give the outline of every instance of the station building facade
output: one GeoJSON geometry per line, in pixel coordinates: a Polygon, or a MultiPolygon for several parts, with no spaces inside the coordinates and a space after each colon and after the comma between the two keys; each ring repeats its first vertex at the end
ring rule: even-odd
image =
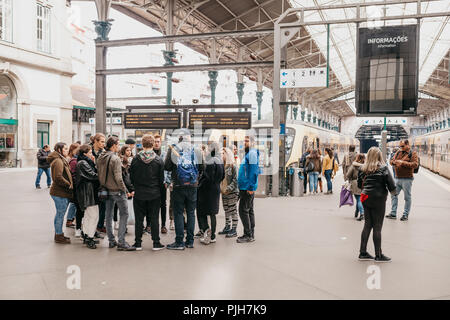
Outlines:
{"type": "Polygon", "coordinates": [[[66,2],[57,0],[0,0],[0,162],[0,167],[28,167],[35,166],[37,162],[36,153],[40,147],[46,144],[52,146],[59,141],[72,141],[72,110],[71,79],[73,75],[70,56],[70,36],[66,27],[66,2]]]}

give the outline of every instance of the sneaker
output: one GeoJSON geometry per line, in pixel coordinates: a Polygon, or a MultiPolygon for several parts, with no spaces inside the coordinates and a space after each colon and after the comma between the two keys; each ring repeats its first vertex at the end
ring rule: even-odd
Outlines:
{"type": "Polygon", "coordinates": [[[94,239],[92,238],[88,238],[86,243],[88,248],[92,249],[96,249],[97,247],[96,248],[96,243],[94,239]]]}
{"type": "Polygon", "coordinates": [[[386,218],[390,219],[394,219],[395,221],[396,217],[396,216],[391,214],[387,214],[389,215],[386,215],[386,218]]]}
{"type": "Polygon", "coordinates": [[[159,242],[153,244],[153,249],[151,250],[156,251],[157,251],[161,250],[165,248],[166,247],[159,242]]]}
{"type": "Polygon", "coordinates": [[[174,225],[174,221],[172,220],[170,220],[170,224],[169,228],[170,230],[174,230],[175,229],[174,225]]]}
{"type": "Polygon", "coordinates": [[[41,189],[41,187],[40,186],[36,186],[36,189],[41,189]]]}
{"type": "Polygon", "coordinates": [[[228,234],[226,234],[226,238],[230,238],[238,236],[237,235],[237,233],[235,228],[234,228],[230,230],[228,234]]]}
{"type": "Polygon", "coordinates": [[[126,242],[122,243],[124,244],[120,244],[117,246],[117,250],[120,251],[136,251],[136,247],[132,246],[131,246],[126,242]]]}
{"type": "Polygon", "coordinates": [[[77,238],[81,238],[81,229],[76,229],[75,233],[75,237],[77,238]]]}
{"type": "Polygon", "coordinates": [[[381,256],[376,256],[375,258],[375,262],[380,262],[378,263],[387,262],[391,262],[391,258],[388,257],[383,254],[379,255],[381,256]]]}
{"type": "Polygon", "coordinates": [[[185,242],[184,244],[186,248],[194,248],[194,244],[193,243],[189,243],[185,242]]]}
{"type": "Polygon", "coordinates": [[[215,235],[212,235],[211,238],[210,243],[215,243],[216,242],[216,238],[215,235]]]}
{"type": "Polygon", "coordinates": [[[403,215],[400,220],[403,221],[407,221],[408,219],[408,217],[404,215],[403,215]]]}
{"type": "Polygon", "coordinates": [[[360,221],[364,220],[364,215],[361,215],[355,220],[360,221]]]}
{"type": "Polygon", "coordinates": [[[67,220],[66,223],[66,228],[75,228],[75,223],[74,225],[73,220],[67,220]]]}
{"type": "Polygon", "coordinates": [[[179,244],[175,242],[174,243],[167,245],[167,249],[172,250],[183,250],[185,249],[185,245],[183,244],[179,244]]]}
{"type": "Polygon", "coordinates": [[[375,260],[374,259],[374,257],[372,256],[367,252],[363,253],[360,253],[358,259],[358,260],[363,261],[375,260]]]}
{"type": "Polygon", "coordinates": [[[117,246],[118,245],[116,241],[114,240],[115,241],[110,241],[109,244],[109,248],[113,248],[117,246]]]}
{"type": "Polygon", "coordinates": [[[237,243],[244,243],[251,242],[250,239],[251,238],[245,235],[242,236],[237,238],[237,243]]]}
{"type": "Polygon", "coordinates": [[[211,229],[208,228],[205,232],[203,238],[200,239],[200,242],[206,245],[210,244],[211,242],[211,229]]]}
{"type": "Polygon", "coordinates": [[[94,238],[100,239],[104,239],[104,236],[97,232],[96,233],[95,231],[94,238]]]}
{"type": "Polygon", "coordinates": [[[161,232],[162,234],[166,234],[167,233],[167,229],[164,225],[162,228],[161,226],[161,232]]]}
{"type": "Polygon", "coordinates": [[[196,234],[195,233],[194,238],[198,239],[199,238],[203,238],[203,232],[201,230],[196,234]]]}
{"type": "Polygon", "coordinates": [[[133,245],[134,248],[135,246],[136,250],[137,251],[142,251],[142,247],[141,243],[136,243],[136,241],[133,245]]]}
{"type": "Polygon", "coordinates": [[[226,225],[222,231],[218,231],[220,232],[217,234],[221,235],[228,234],[231,230],[231,229],[230,225],[226,225]]]}

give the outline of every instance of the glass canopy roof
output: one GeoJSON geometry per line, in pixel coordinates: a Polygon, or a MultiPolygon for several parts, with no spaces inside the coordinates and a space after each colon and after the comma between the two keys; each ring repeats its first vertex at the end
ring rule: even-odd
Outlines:
{"type": "MultiPolygon", "coordinates": [[[[423,86],[450,48],[450,17],[438,17],[436,18],[425,18],[421,20],[420,32],[419,75],[419,86],[423,86]]],[[[356,56],[356,23],[351,23],[330,25],[330,66],[335,73],[344,88],[353,88],[355,84],[356,56]]],[[[390,16],[400,16],[417,14],[417,3],[365,7],[361,8],[361,17],[368,17],[372,20],[367,23],[363,23],[359,26],[371,28],[375,27],[418,23],[416,19],[408,19],[381,21],[376,18],[385,15],[390,16]]],[[[356,18],[356,8],[351,8],[347,9],[321,10],[308,11],[304,13],[305,21],[321,21],[356,18]]],[[[315,7],[331,5],[374,2],[378,0],[289,0],[293,7],[315,7]]],[[[327,26],[323,25],[311,25],[306,27],[325,57],[327,48],[327,26]]],[[[430,1],[422,0],[421,7],[422,13],[434,13],[446,11],[450,11],[450,0],[430,1]]]]}

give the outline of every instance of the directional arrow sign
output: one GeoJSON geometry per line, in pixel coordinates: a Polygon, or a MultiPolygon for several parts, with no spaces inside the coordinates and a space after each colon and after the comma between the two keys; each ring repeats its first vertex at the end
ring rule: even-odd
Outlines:
{"type": "Polygon", "coordinates": [[[281,87],[288,88],[297,88],[320,87],[326,87],[326,81],[327,77],[326,68],[304,68],[300,69],[284,69],[280,70],[280,83],[281,87]]]}

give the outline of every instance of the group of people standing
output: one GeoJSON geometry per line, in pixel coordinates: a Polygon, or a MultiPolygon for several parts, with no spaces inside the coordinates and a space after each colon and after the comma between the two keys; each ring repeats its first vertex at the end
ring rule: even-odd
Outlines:
{"type": "Polygon", "coordinates": [[[143,135],[142,140],[142,149],[133,157],[134,140],[120,148],[118,137],[111,136],[107,140],[103,134],[99,133],[92,137],[90,145],[76,143],[69,146],[61,142],[56,144],[53,152],[49,153],[45,159],[50,167],[52,180],[50,194],[55,204],[56,212],[54,223],[55,233],[54,242],[64,244],[70,243],[70,238],[65,236],[62,229],[65,214],[69,206],[74,208],[75,218],[68,215],[66,226],[71,226],[76,219],[75,236],[82,238],[88,248],[95,249],[103,233],[107,234],[109,247],[124,251],[142,250],[142,237],[144,232],[149,232],[153,242],[153,250],[160,250],[166,247],[160,242],[160,233],[167,233],[166,222],[166,202],[168,189],[170,196],[170,229],[175,229],[175,241],[167,245],[167,249],[181,250],[194,247],[194,237],[199,238],[204,245],[216,242],[217,216],[221,193],[226,219],[226,225],[220,233],[229,238],[236,237],[238,220],[237,209],[239,201],[239,216],[243,225],[244,234],[236,239],[238,243],[254,242],[255,217],[253,207],[254,193],[257,189],[259,169],[259,151],[254,148],[254,137],[250,135],[245,137],[245,155],[238,169],[236,161],[237,157],[231,149],[221,147],[213,141],[199,148],[191,144],[189,131],[183,131],[178,138],[178,143],[168,146],[167,154],[161,150],[161,136],[143,135]],[[132,199],[135,218],[135,242],[132,246],[126,242],[128,211],[128,199],[132,199]],[[199,232],[194,236],[196,210],[199,232]],[[112,222],[118,220],[116,239],[112,222]],[[161,211],[161,230],[159,216],[161,211]]]}
{"type": "Polygon", "coordinates": [[[383,158],[381,150],[377,147],[371,147],[367,153],[367,156],[361,153],[356,153],[354,146],[350,146],[349,151],[343,162],[344,179],[350,182],[350,189],[355,197],[356,202],[355,217],[365,221],[361,237],[359,260],[374,260],[377,262],[388,262],[392,259],[383,254],[381,248],[381,234],[386,208],[387,195],[390,193],[392,206],[391,211],[385,218],[395,219],[398,203],[398,196],[401,190],[404,190],[405,200],[405,206],[403,215],[400,221],[407,221],[411,205],[411,186],[412,186],[414,170],[418,168],[419,164],[417,153],[411,150],[408,139],[400,141],[400,150],[395,153],[390,161],[395,177],[395,179],[383,158]],[[372,230],[375,249],[375,258],[367,252],[367,243],[372,230]]]}
{"type": "Polygon", "coordinates": [[[339,167],[339,160],[337,155],[332,148],[325,147],[325,156],[322,156],[320,149],[313,149],[310,146],[300,159],[300,165],[303,169],[303,176],[304,192],[306,195],[308,180],[309,182],[309,190],[310,194],[318,194],[319,187],[321,192],[323,192],[322,181],[322,177],[325,177],[327,184],[327,192],[324,194],[333,194],[332,190],[333,186],[332,181],[339,167]]]}

